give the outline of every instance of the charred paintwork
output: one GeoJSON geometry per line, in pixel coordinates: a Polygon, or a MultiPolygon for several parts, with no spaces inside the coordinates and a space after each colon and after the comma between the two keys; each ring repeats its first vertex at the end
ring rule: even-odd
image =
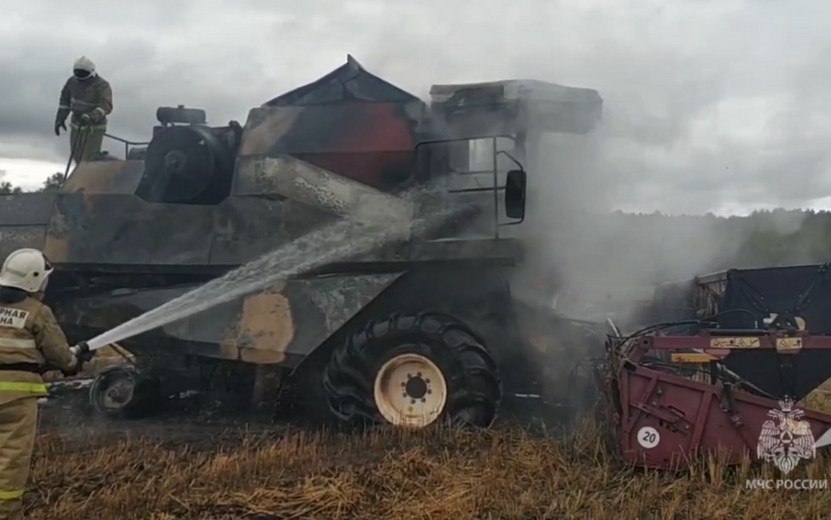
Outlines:
{"type": "Polygon", "coordinates": [[[218,346],[220,357],[262,363],[283,363],[292,366],[307,356],[391,284],[400,274],[322,277],[303,280],[291,280],[284,284],[279,284],[236,301],[183,320],[190,331],[201,331],[198,335],[181,338],[218,346]],[[258,334],[257,327],[265,327],[258,334]]]}
{"type": "Polygon", "coordinates": [[[34,193],[32,194],[10,195],[0,195],[0,240],[0,254],[3,258],[16,249],[30,247],[42,249],[46,233],[46,226],[51,214],[55,199],[57,195],[53,193],[34,193]]]}
{"type": "Polygon", "coordinates": [[[45,226],[13,226],[15,227],[0,228],[0,255],[4,258],[14,250],[22,248],[41,248],[45,237],[45,226]]]}
{"type": "Polygon", "coordinates": [[[146,203],[137,197],[129,195],[77,194],[73,193],[60,196],[55,206],[45,246],[47,254],[56,263],[111,265],[179,265],[208,264],[212,235],[214,207],[146,203]]]}
{"type": "Polygon", "coordinates": [[[220,342],[221,351],[227,356],[238,354],[240,361],[262,364],[274,364],[282,362],[285,358],[285,353],[294,336],[294,323],[289,300],[281,292],[286,285],[282,283],[270,289],[244,298],[241,311],[220,342]]]}
{"type": "Polygon", "coordinates": [[[27,193],[18,195],[0,195],[0,223],[5,227],[33,225],[45,225],[49,220],[57,193],[27,193]]]}
{"type": "Polygon", "coordinates": [[[283,107],[279,109],[258,108],[250,110],[240,149],[240,156],[267,155],[291,130],[293,125],[304,109],[300,107],[283,107]]]}
{"type": "Polygon", "coordinates": [[[69,176],[62,188],[63,193],[103,194],[134,194],[141,180],[144,170],[144,161],[116,161],[93,161],[80,163],[69,176]]]}
{"type": "MultiPolygon", "coordinates": [[[[319,277],[281,282],[263,290],[164,326],[152,336],[154,340],[126,341],[125,345],[138,355],[167,354],[167,344],[183,344],[188,353],[201,356],[263,364],[279,364],[296,365],[395,281],[401,273],[375,275],[319,277]]],[[[69,322],[74,333],[86,336],[102,332],[185,293],[195,286],[187,285],[175,288],[139,290],[119,293],[115,292],[78,300],[62,307],[59,316],[62,322],[69,322]]]]}
{"type": "Polygon", "coordinates": [[[483,83],[444,85],[433,85],[430,91],[432,112],[444,122],[451,136],[456,137],[469,135],[500,134],[524,135],[530,131],[549,132],[587,133],[595,127],[601,116],[603,100],[595,89],[576,88],[535,80],[508,80],[483,83]]]}
{"type": "Polygon", "coordinates": [[[325,318],[326,329],[333,332],[355,315],[372,299],[381,293],[380,288],[387,288],[403,274],[398,272],[364,277],[355,277],[345,276],[302,281],[303,289],[315,307],[321,310],[325,318]]]}
{"type": "Polygon", "coordinates": [[[407,222],[412,218],[412,209],[410,204],[398,197],[387,194],[346,177],[341,176],[292,157],[279,157],[251,158],[245,157],[238,159],[238,168],[234,192],[239,195],[266,194],[279,195],[287,199],[344,217],[355,219],[367,217],[376,222],[380,220],[384,221],[407,222]]]}
{"type": "Polygon", "coordinates": [[[264,106],[303,106],[332,104],[345,101],[368,102],[407,102],[419,99],[411,94],[380,78],[366,71],[352,55],[347,55],[347,62],[342,66],[334,70],[316,81],[290,91],[268,101],[264,106]]]}
{"type": "MultiPolygon", "coordinates": [[[[258,127],[249,123],[242,138],[241,157],[291,155],[342,176],[351,178],[377,188],[387,190],[408,180],[413,172],[415,143],[422,137],[416,129],[423,123],[409,115],[420,109],[392,103],[364,103],[340,106],[257,108],[249,116],[249,121],[263,121],[258,127]]],[[[414,105],[422,106],[420,101],[414,105]]]]}
{"type": "Polygon", "coordinates": [[[383,190],[388,190],[400,185],[413,175],[415,143],[428,136],[424,133],[427,111],[426,106],[421,100],[368,72],[350,57],[346,64],[317,81],[276,98],[250,112],[240,148],[240,157],[290,155],[337,174],[383,190]]]}
{"type": "MultiPolygon", "coordinates": [[[[211,243],[209,263],[213,265],[236,265],[245,263],[280,246],[295,237],[308,232],[311,228],[295,229],[287,224],[285,206],[290,202],[273,197],[234,197],[217,207],[214,217],[213,230],[214,235],[211,243]]],[[[308,226],[318,214],[304,220],[308,226]]]]}

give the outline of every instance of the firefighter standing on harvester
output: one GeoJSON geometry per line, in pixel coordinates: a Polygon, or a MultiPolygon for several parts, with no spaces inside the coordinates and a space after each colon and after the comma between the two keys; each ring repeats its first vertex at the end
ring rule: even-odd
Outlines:
{"type": "Polygon", "coordinates": [[[92,358],[93,354],[85,343],[70,348],[64,335],[51,309],[41,301],[52,267],[42,253],[35,249],[21,249],[10,253],[0,270],[0,519],[19,518],[22,514],[22,497],[28,477],[37,424],[38,409],[37,398],[48,394],[42,375],[47,369],[58,369],[69,375],[78,373],[85,362],[92,358]]]}
{"type": "Polygon", "coordinates": [[[66,130],[65,122],[71,111],[72,115],[70,125],[70,142],[72,158],[76,163],[92,160],[100,154],[103,139],[107,124],[107,115],[111,113],[113,108],[112,90],[109,83],[97,74],[94,63],[85,56],[78,59],[73,65],[73,75],[66,82],[61,91],[58,110],[56,115],[54,131],[59,137],[61,129],[66,130]]]}

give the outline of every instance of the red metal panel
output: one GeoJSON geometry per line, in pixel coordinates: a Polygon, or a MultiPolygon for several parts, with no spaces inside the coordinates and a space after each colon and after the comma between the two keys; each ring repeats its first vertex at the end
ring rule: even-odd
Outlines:
{"type": "MultiPolygon", "coordinates": [[[[675,469],[688,463],[692,458],[702,455],[720,455],[727,464],[738,464],[744,456],[756,457],[756,447],[764,422],[769,419],[768,411],[779,408],[778,402],[739,391],[731,391],[732,400],[728,399],[725,389],[642,366],[621,369],[619,377],[623,429],[619,440],[622,458],[630,463],[651,468],[675,469]],[[648,436],[653,430],[658,436],[648,436]]],[[[805,409],[804,420],[808,422],[816,440],[831,428],[831,415],[805,409]]]]}

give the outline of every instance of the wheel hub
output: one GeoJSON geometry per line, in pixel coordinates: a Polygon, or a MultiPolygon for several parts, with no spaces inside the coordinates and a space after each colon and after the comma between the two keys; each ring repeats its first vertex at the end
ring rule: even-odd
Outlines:
{"type": "Polygon", "coordinates": [[[408,381],[404,383],[406,395],[412,398],[421,399],[427,394],[429,381],[429,380],[422,379],[420,372],[418,375],[412,378],[408,373],[408,381]]]}
{"type": "Polygon", "coordinates": [[[134,400],[136,396],[136,379],[132,373],[122,370],[117,369],[107,372],[105,372],[98,376],[90,389],[90,395],[91,401],[95,409],[100,412],[106,414],[117,413],[131,404],[134,400]]]}
{"type": "Polygon", "coordinates": [[[417,354],[402,354],[392,358],[383,365],[376,376],[374,387],[375,402],[382,417],[389,422],[397,426],[414,427],[424,427],[434,422],[442,413],[446,404],[447,392],[445,379],[439,368],[427,357],[417,354]]]}
{"type": "Polygon", "coordinates": [[[133,395],[133,385],[130,381],[122,380],[114,382],[114,383],[104,391],[103,400],[104,405],[109,408],[120,408],[130,401],[133,395]]]}

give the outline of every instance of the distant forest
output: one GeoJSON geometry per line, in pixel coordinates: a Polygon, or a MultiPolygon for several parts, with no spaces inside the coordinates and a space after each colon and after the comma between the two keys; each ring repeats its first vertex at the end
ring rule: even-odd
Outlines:
{"type": "Polygon", "coordinates": [[[710,214],[697,216],[669,216],[658,213],[635,214],[618,211],[605,214],[562,215],[540,227],[541,231],[531,234],[531,257],[543,263],[542,269],[551,278],[570,285],[602,287],[633,284],[649,284],[686,279],[732,268],[758,268],[831,262],[831,212],[776,209],[755,212],[747,216],[721,217],[710,214]]]}
{"type": "Polygon", "coordinates": [[[643,231],[639,235],[650,243],[658,243],[676,249],[677,255],[667,252],[668,256],[689,256],[693,263],[698,262],[704,270],[721,270],[729,267],[744,268],[764,267],[811,263],[823,263],[831,261],[831,212],[777,209],[757,211],[746,217],[688,216],[664,216],[659,214],[639,215],[628,215],[618,212],[613,217],[625,220],[632,227],[643,231]]]}
{"type": "MultiPolygon", "coordinates": [[[[44,181],[43,182],[41,187],[34,191],[54,191],[59,188],[64,178],[64,174],[60,172],[56,172],[44,181]]],[[[14,194],[23,193],[24,191],[21,187],[15,186],[10,181],[1,181],[7,172],[0,170],[0,195],[5,194],[14,194]]]]}

